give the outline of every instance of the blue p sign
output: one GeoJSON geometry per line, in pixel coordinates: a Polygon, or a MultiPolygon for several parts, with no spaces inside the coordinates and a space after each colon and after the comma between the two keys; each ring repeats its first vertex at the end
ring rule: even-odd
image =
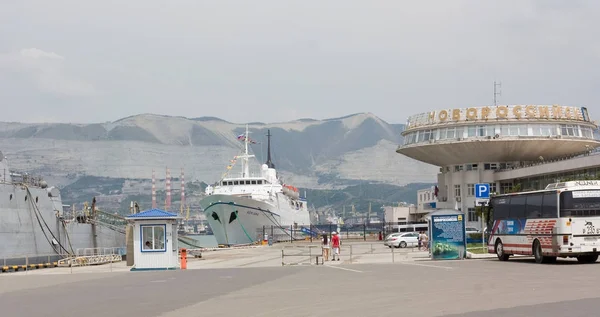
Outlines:
{"type": "Polygon", "coordinates": [[[489,184],[485,183],[480,183],[482,184],[475,184],[475,195],[476,199],[489,199],[490,195],[490,188],[489,184]]]}

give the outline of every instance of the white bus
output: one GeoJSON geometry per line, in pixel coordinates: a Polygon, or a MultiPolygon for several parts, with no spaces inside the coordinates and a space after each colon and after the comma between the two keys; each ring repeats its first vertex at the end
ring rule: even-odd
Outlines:
{"type": "Polygon", "coordinates": [[[600,252],[600,181],[596,180],[586,181],[581,180],[550,184],[543,190],[491,196],[490,203],[492,210],[493,225],[488,242],[488,252],[496,254],[500,260],[505,261],[512,255],[534,255],[536,263],[547,263],[554,262],[557,257],[565,258],[574,256],[580,263],[595,263],[600,252]]]}

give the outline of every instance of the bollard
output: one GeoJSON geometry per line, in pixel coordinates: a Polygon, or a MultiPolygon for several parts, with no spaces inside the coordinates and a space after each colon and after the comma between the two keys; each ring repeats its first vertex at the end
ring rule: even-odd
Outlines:
{"type": "Polygon", "coordinates": [[[186,248],[182,248],[180,249],[181,257],[181,269],[183,270],[187,269],[187,250],[186,248]]]}
{"type": "Polygon", "coordinates": [[[352,244],[350,244],[350,263],[352,263],[352,259],[353,251],[352,244]]]}
{"type": "Polygon", "coordinates": [[[392,247],[391,249],[392,255],[392,263],[395,263],[394,250],[396,248],[392,247]]]}

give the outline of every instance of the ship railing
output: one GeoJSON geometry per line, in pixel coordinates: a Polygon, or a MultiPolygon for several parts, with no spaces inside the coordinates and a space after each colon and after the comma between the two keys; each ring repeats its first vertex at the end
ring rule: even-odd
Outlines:
{"type": "Polygon", "coordinates": [[[0,258],[0,267],[2,271],[11,270],[24,270],[38,268],[56,267],[58,265],[58,261],[70,255],[66,254],[60,254],[53,253],[49,254],[20,254],[8,255],[0,258]]]}

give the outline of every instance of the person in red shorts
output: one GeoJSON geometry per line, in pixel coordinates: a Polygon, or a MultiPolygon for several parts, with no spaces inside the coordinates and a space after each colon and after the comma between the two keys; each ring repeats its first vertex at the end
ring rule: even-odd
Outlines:
{"type": "Polygon", "coordinates": [[[332,255],[333,257],[332,261],[335,261],[337,255],[337,261],[341,260],[340,259],[339,255],[340,253],[340,239],[337,233],[337,232],[334,231],[332,234],[333,235],[331,239],[332,247],[333,251],[332,255]]]}

